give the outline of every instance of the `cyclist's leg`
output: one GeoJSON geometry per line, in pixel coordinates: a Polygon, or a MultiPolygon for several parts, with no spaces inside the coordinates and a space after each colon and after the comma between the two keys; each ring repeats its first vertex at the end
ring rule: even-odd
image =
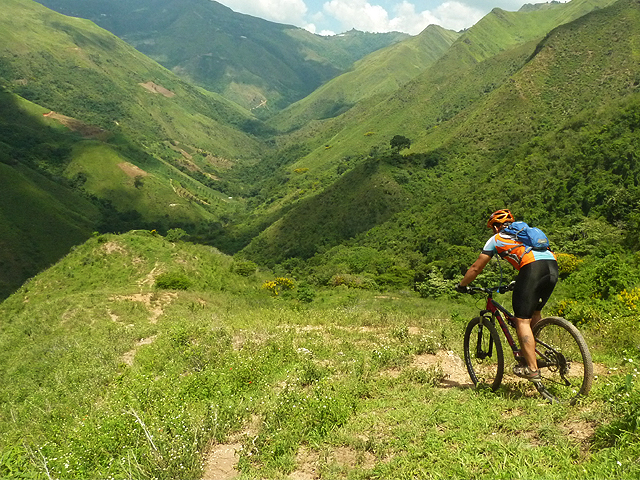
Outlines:
{"type": "Polygon", "coordinates": [[[542,318],[541,311],[542,310],[535,310],[531,319],[530,325],[532,329],[541,319],[542,318]]]}
{"type": "Polygon", "coordinates": [[[549,298],[555,286],[557,279],[557,265],[555,261],[537,261],[522,267],[516,280],[512,301],[516,323],[516,331],[519,341],[522,354],[530,370],[534,371],[538,370],[535,349],[535,340],[531,329],[541,318],[541,310],[549,298]]]}
{"type": "Polygon", "coordinates": [[[532,329],[542,318],[541,312],[551,295],[554,289],[558,279],[558,271],[557,262],[547,261],[544,267],[548,269],[548,273],[541,277],[536,287],[536,296],[539,300],[532,315],[531,324],[530,323],[532,329]]]}
{"type": "Polygon", "coordinates": [[[548,275],[548,268],[541,262],[533,262],[522,267],[517,277],[513,292],[512,303],[514,314],[516,318],[515,325],[522,355],[531,371],[538,371],[535,349],[535,340],[532,331],[532,325],[539,320],[541,316],[540,307],[541,299],[539,292],[539,287],[543,278],[548,275]]]}
{"type": "Polygon", "coordinates": [[[535,341],[531,327],[532,318],[522,318],[516,317],[515,326],[520,345],[521,352],[529,368],[532,372],[538,370],[535,349],[535,341]]]}

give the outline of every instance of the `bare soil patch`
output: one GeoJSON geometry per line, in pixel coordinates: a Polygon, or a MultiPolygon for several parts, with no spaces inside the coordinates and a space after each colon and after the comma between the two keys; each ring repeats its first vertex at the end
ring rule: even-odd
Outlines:
{"type": "Polygon", "coordinates": [[[157,335],[148,338],[142,339],[136,343],[134,348],[128,352],[123,355],[122,360],[126,365],[131,366],[133,365],[134,358],[139,348],[144,345],[148,345],[153,343],[157,337],[157,335]]]}
{"type": "Polygon", "coordinates": [[[138,176],[142,176],[145,177],[149,175],[146,171],[128,162],[123,162],[118,164],[118,167],[126,174],[131,178],[134,178],[138,176]]]}
{"type": "Polygon", "coordinates": [[[70,117],[52,111],[43,115],[43,116],[57,121],[71,130],[79,133],[86,138],[95,138],[103,140],[110,135],[108,131],[95,126],[88,125],[74,118],[70,117]]]}
{"type": "Polygon", "coordinates": [[[166,292],[161,294],[149,293],[143,293],[130,295],[116,296],[111,297],[111,300],[120,301],[125,300],[139,302],[144,304],[150,312],[149,322],[153,324],[157,323],[158,318],[164,313],[164,308],[172,302],[177,296],[177,294],[172,292],[166,292]]]}
{"type": "Polygon", "coordinates": [[[229,169],[233,167],[234,163],[230,160],[220,157],[214,156],[210,154],[204,159],[213,166],[224,169],[229,169]]]}
{"type": "Polygon", "coordinates": [[[201,480],[227,480],[239,477],[240,473],[235,467],[239,459],[238,452],[242,449],[242,444],[228,444],[226,445],[215,445],[209,453],[206,458],[204,466],[204,474],[201,480]]]}
{"type": "Polygon", "coordinates": [[[444,388],[461,387],[472,387],[473,385],[468,374],[466,367],[462,359],[451,351],[441,350],[434,354],[425,354],[416,356],[411,365],[412,367],[426,370],[435,367],[440,366],[444,374],[444,378],[441,382],[440,387],[444,388]]]}
{"type": "Polygon", "coordinates": [[[139,85],[151,92],[155,94],[160,94],[168,98],[175,96],[175,93],[155,83],[150,81],[151,82],[141,83],[139,85]]]}

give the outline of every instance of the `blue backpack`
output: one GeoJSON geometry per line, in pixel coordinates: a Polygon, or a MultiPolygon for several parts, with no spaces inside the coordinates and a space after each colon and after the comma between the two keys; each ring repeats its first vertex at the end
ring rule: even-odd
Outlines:
{"type": "Polygon", "coordinates": [[[518,241],[525,245],[525,253],[531,250],[542,251],[549,249],[550,245],[547,237],[541,229],[535,227],[531,227],[526,223],[522,221],[518,221],[512,223],[503,230],[503,232],[512,236],[518,241]]]}

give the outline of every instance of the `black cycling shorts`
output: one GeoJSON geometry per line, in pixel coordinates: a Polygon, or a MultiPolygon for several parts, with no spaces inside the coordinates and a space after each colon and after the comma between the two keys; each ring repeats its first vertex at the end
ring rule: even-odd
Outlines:
{"type": "Polygon", "coordinates": [[[541,310],[547,302],[557,282],[558,276],[558,268],[556,260],[538,260],[524,266],[520,269],[513,292],[512,301],[512,305],[515,317],[527,319],[532,318],[534,312],[541,310]]]}

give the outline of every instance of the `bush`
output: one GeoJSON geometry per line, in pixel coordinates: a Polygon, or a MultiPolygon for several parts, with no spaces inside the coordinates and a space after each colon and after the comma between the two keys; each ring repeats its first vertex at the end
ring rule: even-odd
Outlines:
{"type": "Polygon", "coordinates": [[[186,290],[191,287],[191,282],[189,278],[184,274],[179,272],[168,272],[159,275],[156,279],[155,283],[155,287],[160,289],[171,290],[186,290]]]}
{"type": "Polygon", "coordinates": [[[237,274],[243,276],[247,277],[252,275],[256,272],[258,267],[256,263],[246,260],[235,260],[232,266],[232,271],[237,274]]]}
{"type": "Polygon", "coordinates": [[[417,283],[416,288],[422,298],[438,298],[450,296],[453,291],[456,282],[451,280],[445,280],[442,273],[439,269],[435,268],[429,272],[427,277],[424,282],[417,283]]]}
{"type": "Polygon", "coordinates": [[[305,303],[312,303],[316,296],[316,292],[311,286],[307,284],[303,284],[298,288],[297,297],[298,300],[305,303]]]}
{"type": "Polygon", "coordinates": [[[295,287],[294,283],[291,279],[284,277],[279,277],[273,280],[265,282],[262,286],[262,288],[270,292],[273,296],[277,296],[281,293],[285,291],[293,290],[295,287]]]}
{"type": "Polygon", "coordinates": [[[557,253],[556,256],[558,265],[559,273],[562,278],[565,278],[576,270],[582,261],[574,255],[566,253],[557,253]]]}
{"type": "Polygon", "coordinates": [[[187,232],[180,228],[176,228],[168,230],[167,234],[165,237],[166,240],[171,242],[175,242],[180,240],[187,236],[188,236],[187,232]]]}

